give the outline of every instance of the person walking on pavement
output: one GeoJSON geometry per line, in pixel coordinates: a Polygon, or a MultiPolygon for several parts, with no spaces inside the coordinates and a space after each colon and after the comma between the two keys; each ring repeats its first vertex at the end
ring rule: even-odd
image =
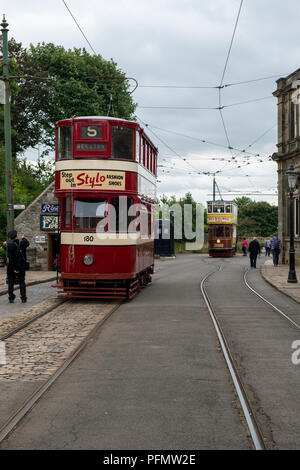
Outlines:
{"type": "Polygon", "coordinates": [[[247,256],[247,247],[248,243],[246,239],[247,238],[244,238],[242,244],[243,256],[247,256]]]}
{"type": "Polygon", "coordinates": [[[13,303],[15,298],[14,289],[14,283],[17,277],[19,282],[21,299],[24,304],[27,300],[26,293],[25,277],[26,265],[26,250],[29,245],[28,241],[23,235],[19,241],[16,230],[11,230],[8,234],[8,238],[9,240],[6,246],[6,250],[8,259],[7,272],[8,294],[10,303],[13,303]]]}
{"type": "Polygon", "coordinates": [[[253,240],[250,242],[248,250],[250,255],[250,264],[251,268],[256,268],[256,263],[258,254],[260,254],[260,245],[256,237],[253,237],[253,240]]]}
{"type": "Polygon", "coordinates": [[[278,235],[274,234],[271,240],[271,249],[273,258],[273,262],[274,266],[278,266],[281,243],[281,240],[276,236],[278,235]]]}
{"type": "Polygon", "coordinates": [[[271,247],[270,249],[271,240],[268,238],[265,242],[265,249],[266,251],[265,256],[270,256],[271,247]]]}

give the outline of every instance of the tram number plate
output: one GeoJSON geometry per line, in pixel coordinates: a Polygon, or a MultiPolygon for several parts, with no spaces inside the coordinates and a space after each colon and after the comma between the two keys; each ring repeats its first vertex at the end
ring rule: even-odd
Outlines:
{"type": "Polygon", "coordinates": [[[214,246],[216,248],[223,248],[224,246],[224,244],[219,243],[215,243],[214,246]]]}
{"type": "Polygon", "coordinates": [[[84,236],[84,242],[93,242],[94,240],[94,236],[84,236]]]}

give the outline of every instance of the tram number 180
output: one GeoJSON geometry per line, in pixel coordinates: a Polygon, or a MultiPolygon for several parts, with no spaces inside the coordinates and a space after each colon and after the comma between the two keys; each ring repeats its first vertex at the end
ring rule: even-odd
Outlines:
{"type": "Polygon", "coordinates": [[[94,236],[84,236],[84,242],[93,242],[94,240],[94,236]]]}

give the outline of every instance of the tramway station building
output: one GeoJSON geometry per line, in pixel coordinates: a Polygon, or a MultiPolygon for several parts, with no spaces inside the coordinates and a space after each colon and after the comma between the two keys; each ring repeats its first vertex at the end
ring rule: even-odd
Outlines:
{"type": "MultiPolygon", "coordinates": [[[[277,88],[273,95],[278,99],[278,133],[277,152],[272,155],[273,160],[277,162],[278,168],[278,233],[282,243],[281,258],[281,262],[285,264],[289,262],[290,233],[290,215],[289,206],[290,202],[288,185],[285,173],[293,163],[295,171],[300,172],[300,118],[299,114],[300,98],[300,68],[286,77],[280,78],[277,82],[277,88]]],[[[300,178],[298,178],[298,184],[293,196],[294,206],[294,233],[295,255],[296,263],[300,265],[300,178]]]]}

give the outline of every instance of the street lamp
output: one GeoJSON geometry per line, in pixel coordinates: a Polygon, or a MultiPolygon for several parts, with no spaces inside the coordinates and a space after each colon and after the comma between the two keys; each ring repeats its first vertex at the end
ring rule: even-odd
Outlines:
{"type": "Polygon", "coordinates": [[[293,194],[296,188],[298,179],[299,173],[294,170],[294,165],[290,163],[290,168],[285,173],[287,177],[288,186],[289,190],[290,202],[290,238],[289,261],[289,273],[287,282],[292,283],[297,283],[297,280],[295,268],[295,259],[294,236],[294,213],[293,194]]]}

